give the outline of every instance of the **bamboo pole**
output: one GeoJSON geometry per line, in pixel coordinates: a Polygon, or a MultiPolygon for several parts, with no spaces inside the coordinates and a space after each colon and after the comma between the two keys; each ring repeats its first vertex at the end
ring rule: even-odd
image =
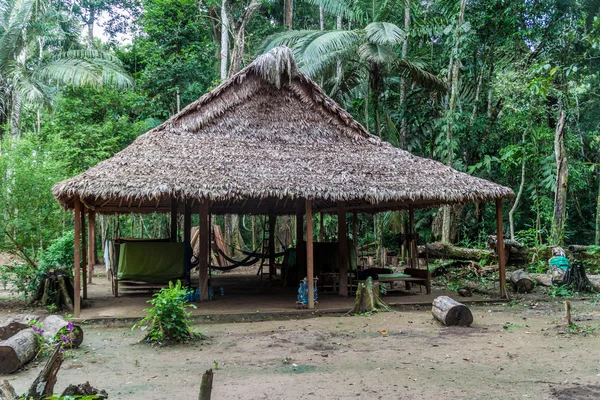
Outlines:
{"type": "Polygon", "coordinates": [[[308,309],[314,309],[315,306],[314,301],[314,285],[313,256],[313,231],[312,208],[312,201],[307,199],[305,208],[306,222],[306,262],[307,268],[308,290],[308,309]]]}
{"type": "Polygon", "coordinates": [[[79,319],[81,306],[80,295],[80,284],[81,286],[80,277],[81,260],[80,247],[81,225],[81,202],[77,196],[74,203],[74,317],[79,319]]]}
{"type": "Polygon", "coordinates": [[[95,249],[96,245],[95,230],[95,213],[93,210],[89,210],[88,215],[88,247],[87,251],[88,265],[88,283],[92,283],[93,276],[96,259],[96,253],[95,249]]]}
{"type": "Polygon", "coordinates": [[[199,214],[199,274],[200,300],[203,301],[208,300],[208,283],[209,275],[208,271],[209,263],[209,248],[210,244],[209,217],[209,201],[205,199],[200,201],[199,214]]]}
{"type": "Polygon", "coordinates": [[[338,216],[338,256],[339,278],[339,292],[340,296],[348,296],[348,273],[347,240],[347,227],[345,201],[338,202],[337,212],[338,216]]]}
{"type": "Polygon", "coordinates": [[[502,199],[496,199],[496,211],[497,233],[497,245],[498,263],[500,279],[500,294],[501,298],[508,298],[506,290],[506,269],[505,256],[503,236],[503,232],[502,199]]]}
{"type": "Polygon", "coordinates": [[[410,247],[409,245],[410,264],[411,268],[416,268],[416,259],[417,255],[415,238],[414,215],[414,209],[411,204],[409,207],[409,216],[410,238],[410,247]]]}
{"type": "Polygon", "coordinates": [[[297,274],[296,278],[298,282],[303,279],[305,275],[304,275],[306,252],[304,244],[304,205],[302,201],[298,200],[296,204],[296,256],[297,274]]]}

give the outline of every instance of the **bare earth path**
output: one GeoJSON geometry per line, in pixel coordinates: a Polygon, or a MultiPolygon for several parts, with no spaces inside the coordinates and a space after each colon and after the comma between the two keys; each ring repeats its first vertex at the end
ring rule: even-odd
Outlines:
{"type": "MultiPolygon", "coordinates": [[[[445,328],[435,322],[426,308],[402,310],[370,316],[348,317],[323,317],[310,319],[246,323],[204,324],[196,326],[210,338],[205,342],[167,347],[152,347],[138,341],[141,335],[126,328],[86,326],[84,345],[67,358],[59,374],[57,391],[70,383],[82,383],[88,380],[93,386],[106,389],[112,399],[197,399],[200,373],[218,364],[214,382],[213,399],[592,399],[600,399],[600,306],[596,301],[574,302],[575,323],[592,333],[569,334],[564,327],[561,302],[517,305],[472,306],[475,322],[472,328],[445,328]]],[[[33,380],[40,365],[7,377],[21,392],[33,380]]]]}

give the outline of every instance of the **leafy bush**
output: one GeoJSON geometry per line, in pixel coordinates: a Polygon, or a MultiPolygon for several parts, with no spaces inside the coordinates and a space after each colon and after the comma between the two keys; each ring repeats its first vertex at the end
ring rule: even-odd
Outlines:
{"type": "Polygon", "coordinates": [[[186,342],[199,336],[199,334],[192,330],[190,326],[190,312],[186,311],[187,306],[195,308],[195,305],[185,303],[186,289],[182,287],[181,282],[177,280],[177,283],[170,282],[168,288],[163,288],[157,293],[153,295],[154,298],[148,301],[154,307],[144,310],[148,315],[132,328],[134,329],[138,328],[143,331],[148,331],[146,335],[145,340],[149,342],[159,343],[168,342],[186,342]]]}
{"type": "Polygon", "coordinates": [[[49,270],[60,269],[64,271],[67,276],[72,277],[72,271],[74,263],[74,232],[71,231],[63,236],[52,241],[50,245],[43,251],[38,267],[34,268],[27,264],[14,266],[0,269],[0,281],[5,285],[12,284],[12,291],[24,300],[32,300],[35,296],[49,270]]]}

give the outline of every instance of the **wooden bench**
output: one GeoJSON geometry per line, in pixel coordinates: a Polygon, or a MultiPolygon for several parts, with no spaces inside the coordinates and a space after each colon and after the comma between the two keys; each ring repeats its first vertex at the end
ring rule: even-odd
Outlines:
{"type": "MultiPolygon", "coordinates": [[[[410,268],[406,268],[403,273],[409,276],[386,277],[385,274],[380,274],[379,278],[375,281],[386,283],[390,283],[391,289],[393,291],[393,282],[405,282],[406,286],[405,285],[406,290],[410,290],[412,284],[416,284],[421,286],[425,286],[427,295],[431,293],[431,278],[429,270],[425,269],[410,268]]],[[[365,280],[359,280],[359,282],[365,282],[365,280]]]]}

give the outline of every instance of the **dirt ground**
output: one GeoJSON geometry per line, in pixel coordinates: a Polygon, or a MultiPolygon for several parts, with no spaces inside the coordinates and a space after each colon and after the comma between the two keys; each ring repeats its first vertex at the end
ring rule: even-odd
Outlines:
{"type": "MultiPolygon", "coordinates": [[[[112,399],[197,399],[201,372],[209,368],[215,369],[213,399],[575,399],[600,399],[600,299],[573,302],[574,321],[580,328],[578,333],[571,333],[564,327],[562,302],[494,305],[471,305],[475,320],[471,328],[447,328],[434,321],[428,308],[417,306],[369,316],[339,317],[321,317],[309,319],[217,324],[207,321],[196,326],[208,339],[192,344],[163,347],[155,347],[139,342],[142,334],[127,327],[84,326],[85,338],[81,348],[70,353],[58,376],[57,392],[69,384],[89,381],[93,386],[107,390],[112,399]]],[[[24,391],[42,366],[37,365],[7,377],[19,391],[24,391]]]]}

